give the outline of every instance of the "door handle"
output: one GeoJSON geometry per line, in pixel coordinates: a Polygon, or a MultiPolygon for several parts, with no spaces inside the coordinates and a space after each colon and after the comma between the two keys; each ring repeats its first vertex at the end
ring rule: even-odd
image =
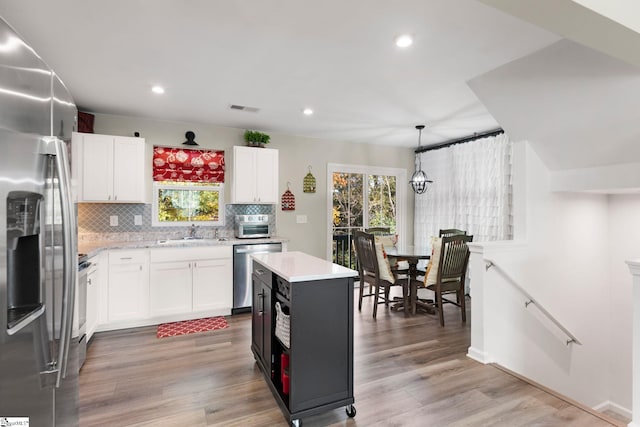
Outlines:
{"type": "Polygon", "coordinates": [[[56,137],[45,137],[44,140],[47,145],[52,144],[54,151],[55,162],[59,184],[59,192],[62,217],[63,259],[63,286],[61,324],[60,333],[60,342],[58,354],[58,369],[56,381],[56,387],[60,387],[61,380],[66,377],[67,364],[72,331],[72,321],[75,293],[76,271],[76,243],[75,238],[77,234],[73,217],[73,203],[71,195],[70,175],[65,142],[56,137]]]}

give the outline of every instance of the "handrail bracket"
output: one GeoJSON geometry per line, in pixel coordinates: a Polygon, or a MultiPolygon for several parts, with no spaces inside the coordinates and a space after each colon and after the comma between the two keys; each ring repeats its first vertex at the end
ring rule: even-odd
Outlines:
{"type": "Polygon", "coordinates": [[[485,271],[487,271],[493,266],[494,266],[493,262],[490,261],[486,261],[485,267],[485,271]]]}

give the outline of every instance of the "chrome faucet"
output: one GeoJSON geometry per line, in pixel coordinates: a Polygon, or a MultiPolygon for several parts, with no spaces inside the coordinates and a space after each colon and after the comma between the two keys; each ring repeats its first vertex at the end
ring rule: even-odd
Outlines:
{"type": "Polygon", "coordinates": [[[190,236],[191,238],[195,238],[196,236],[196,228],[195,224],[192,224],[190,230],[190,236]]]}

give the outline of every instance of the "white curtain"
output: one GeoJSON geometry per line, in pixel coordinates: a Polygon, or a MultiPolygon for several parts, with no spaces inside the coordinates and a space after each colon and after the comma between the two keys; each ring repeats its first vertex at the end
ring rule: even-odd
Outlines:
{"type": "Polygon", "coordinates": [[[512,145],[506,133],[498,135],[421,153],[422,168],[430,179],[434,181],[427,193],[416,195],[415,206],[414,243],[417,249],[430,250],[430,238],[438,235],[439,229],[453,228],[464,230],[473,236],[474,242],[496,240],[507,240],[512,238],[512,202],[511,161],[512,145]]]}

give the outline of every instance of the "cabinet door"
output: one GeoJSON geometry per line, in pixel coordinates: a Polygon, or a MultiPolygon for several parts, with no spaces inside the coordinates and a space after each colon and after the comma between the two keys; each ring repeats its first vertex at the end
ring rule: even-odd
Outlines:
{"type": "Polygon", "coordinates": [[[108,135],[88,134],[84,134],[82,140],[82,177],[82,193],[81,197],[82,201],[111,201],[113,197],[113,137],[108,135]]]}
{"type": "Polygon", "coordinates": [[[148,307],[148,291],[149,287],[148,272],[148,265],[140,263],[133,263],[129,264],[122,264],[110,265],[109,269],[108,300],[108,321],[117,321],[139,319],[147,317],[148,307]]]}
{"type": "Polygon", "coordinates": [[[87,341],[91,338],[98,324],[98,314],[99,284],[99,267],[94,259],[91,260],[92,265],[89,269],[87,276],[87,291],[86,314],[86,327],[87,341]]]}
{"type": "Polygon", "coordinates": [[[144,139],[131,137],[114,137],[113,158],[113,186],[114,200],[118,201],[139,202],[145,202],[145,144],[144,139]]]}
{"type": "Polygon", "coordinates": [[[233,273],[232,258],[227,259],[197,261],[193,263],[194,267],[193,272],[193,310],[196,311],[218,309],[231,312],[233,293],[233,273]]]}
{"type": "Polygon", "coordinates": [[[192,281],[192,262],[176,262],[152,263],[150,269],[150,315],[156,316],[179,313],[186,313],[191,311],[192,291],[191,287],[192,281]]]}
{"type": "Polygon", "coordinates": [[[237,203],[252,203],[256,202],[256,181],[255,158],[254,153],[257,148],[244,147],[234,146],[233,169],[232,202],[237,203]]]}
{"type": "Polygon", "coordinates": [[[270,149],[259,149],[255,150],[256,192],[256,201],[262,203],[278,203],[278,150],[270,149]]]}
{"type": "Polygon", "coordinates": [[[271,289],[265,284],[253,277],[253,284],[252,327],[252,344],[256,352],[260,357],[267,370],[271,371],[271,325],[272,321],[271,298],[271,289]]]}

